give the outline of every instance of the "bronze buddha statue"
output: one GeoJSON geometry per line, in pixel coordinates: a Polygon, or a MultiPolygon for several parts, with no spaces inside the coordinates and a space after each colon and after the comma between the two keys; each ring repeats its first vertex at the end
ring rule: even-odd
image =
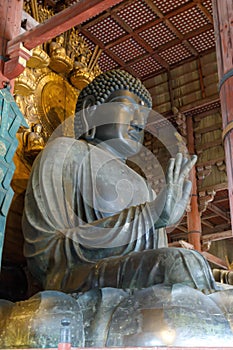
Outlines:
{"type": "Polygon", "coordinates": [[[23,347],[56,347],[59,341],[58,325],[63,317],[71,320],[72,346],[83,347],[172,346],[229,346],[233,339],[230,323],[233,295],[232,291],[220,291],[214,280],[208,263],[199,252],[182,248],[168,248],[165,228],[176,223],[184,213],[190,194],[191,184],[187,177],[196,160],[195,155],[188,160],[179,154],[169,162],[164,189],[157,196],[145,179],[127,165],[125,159],[141,150],[145,124],[152,105],[150,95],[139,80],[120,70],[114,70],[97,76],[80,94],[74,119],[75,137],[57,137],[50,140],[34,162],[26,194],[23,227],[25,239],[25,253],[30,271],[44,289],[28,300],[17,304],[0,301],[0,314],[4,315],[1,320],[0,335],[0,348],[23,347]]]}
{"type": "Polygon", "coordinates": [[[49,142],[34,164],[25,199],[25,208],[23,222],[23,228],[25,239],[25,253],[30,271],[40,282],[44,289],[53,289],[65,292],[81,292],[94,288],[112,287],[119,288],[145,288],[161,282],[171,283],[184,282],[193,287],[210,291],[216,287],[207,263],[199,252],[168,248],[165,227],[174,224],[181,218],[188,203],[192,183],[186,179],[190,170],[196,161],[196,155],[187,160],[180,154],[170,161],[166,177],[167,183],[162,193],[157,197],[142,177],[126,165],[125,159],[139,151],[142,146],[145,124],[151,105],[151,98],[149,93],[139,80],[120,70],[114,70],[100,75],[81,92],[77,104],[76,115],[74,123],[75,127],[76,139],[62,137],[49,142]],[[202,272],[190,273],[188,263],[183,264],[183,272],[170,272],[172,265],[187,259],[195,260],[204,267],[202,272]],[[121,184],[120,188],[116,188],[116,184],[121,184]]]}

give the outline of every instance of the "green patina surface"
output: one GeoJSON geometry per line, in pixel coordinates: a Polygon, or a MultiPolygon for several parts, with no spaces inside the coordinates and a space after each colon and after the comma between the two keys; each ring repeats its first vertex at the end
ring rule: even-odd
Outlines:
{"type": "Polygon", "coordinates": [[[1,260],[4,238],[4,234],[6,222],[6,218],[11,202],[13,195],[13,191],[10,185],[12,177],[14,172],[15,166],[13,162],[13,157],[17,147],[18,143],[16,137],[16,133],[18,130],[20,125],[27,127],[27,125],[22,114],[19,109],[8,87],[0,90],[0,263],[1,265],[1,260]]]}

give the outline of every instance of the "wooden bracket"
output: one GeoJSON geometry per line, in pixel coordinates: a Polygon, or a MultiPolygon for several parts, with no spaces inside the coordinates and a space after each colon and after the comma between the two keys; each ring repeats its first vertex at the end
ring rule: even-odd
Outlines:
{"type": "Polygon", "coordinates": [[[28,60],[31,56],[31,51],[25,48],[22,43],[15,43],[17,44],[11,46],[9,50],[7,50],[7,57],[9,57],[9,61],[8,59],[4,64],[3,75],[10,80],[14,79],[15,78],[22,73],[26,66],[27,59],[28,60]]]}

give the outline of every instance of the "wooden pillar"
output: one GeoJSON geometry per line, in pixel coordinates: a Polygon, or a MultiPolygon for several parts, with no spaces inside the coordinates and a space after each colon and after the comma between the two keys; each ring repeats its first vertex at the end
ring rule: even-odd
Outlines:
{"type": "MultiPolygon", "coordinates": [[[[188,242],[192,244],[196,250],[201,251],[201,218],[198,206],[198,194],[197,189],[196,170],[195,166],[191,169],[190,177],[192,184],[192,189],[190,207],[191,207],[191,211],[187,213],[188,238],[188,242]]],[[[193,127],[193,122],[192,117],[187,117],[187,144],[190,156],[195,154],[194,140],[193,127]]]]}
{"type": "MultiPolygon", "coordinates": [[[[8,76],[5,71],[10,69],[10,70],[14,71],[17,66],[18,68],[18,56],[16,52],[18,53],[19,49],[18,47],[15,47],[9,55],[7,52],[7,45],[9,41],[20,34],[22,13],[23,5],[23,0],[0,0],[0,15],[1,19],[0,24],[0,88],[4,88],[8,82],[9,84],[11,79],[8,76]],[[10,66],[8,65],[10,61],[10,66]]],[[[19,71],[19,75],[24,68],[24,67],[19,71]]]]}
{"type": "Polygon", "coordinates": [[[214,25],[215,29],[217,62],[219,78],[219,89],[222,113],[223,131],[223,139],[225,151],[226,165],[228,180],[228,186],[231,218],[231,222],[233,222],[233,131],[232,133],[233,127],[233,0],[212,0],[213,2],[214,25]]]}

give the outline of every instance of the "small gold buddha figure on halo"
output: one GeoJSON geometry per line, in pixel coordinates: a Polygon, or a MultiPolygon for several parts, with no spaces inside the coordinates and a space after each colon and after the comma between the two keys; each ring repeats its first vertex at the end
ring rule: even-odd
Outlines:
{"type": "Polygon", "coordinates": [[[74,66],[74,68],[71,74],[70,79],[72,85],[78,89],[82,90],[91,80],[90,75],[91,77],[91,71],[88,70],[87,59],[88,58],[84,55],[86,54],[80,54],[79,56],[75,57],[74,66]]]}
{"type": "Polygon", "coordinates": [[[42,125],[39,123],[37,123],[33,125],[31,131],[29,132],[25,132],[24,135],[24,147],[25,145],[24,151],[25,155],[30,157],[34,159],[37,154],[44,148],[45,144],[44,139],[42,135],[42,125]]]}
{"type": "Polygon", "coordinates": [[[65,40],[63,35],[60,35],[60,36],[56,38],[56,41],[52,41],[50,45],[50,68],[56,72],[59,73],[67,73],[72,70],[73,65],[73,61],[67,54],[66,49],[64,43],[65,40]]]}

